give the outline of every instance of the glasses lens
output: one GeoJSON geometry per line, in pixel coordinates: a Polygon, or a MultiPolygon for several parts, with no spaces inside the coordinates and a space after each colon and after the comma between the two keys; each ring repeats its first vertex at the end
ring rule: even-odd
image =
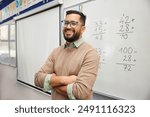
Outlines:
{"type": "Polygon", "coordinates": [[[79,22],[73,21],[70,22],[71,26],[72,27],[76,27],[78,23],[79,22]]]}
{"type": "Polygon", "coordinates": [[[71,27],[75,28],[78,24],[78,22],[76,21],[71,21],[63,20],[62,23],[64,27],[68,27],[69,24],[70,26],[71,27]]]}

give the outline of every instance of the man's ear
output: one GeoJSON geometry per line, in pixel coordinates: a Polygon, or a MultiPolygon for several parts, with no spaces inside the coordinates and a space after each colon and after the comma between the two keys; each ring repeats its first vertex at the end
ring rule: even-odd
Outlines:
{"type": "Polygon", "coordinates": [[[82,32],[84,32],[86,28],[85,26],[82,26],[82,32]]]}

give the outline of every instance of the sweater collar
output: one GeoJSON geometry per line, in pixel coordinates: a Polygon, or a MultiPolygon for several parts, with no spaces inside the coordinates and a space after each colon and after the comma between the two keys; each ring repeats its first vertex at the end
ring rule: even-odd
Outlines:
{"type": "Polygon", "coordinates": [[[75,48],[76,47],[77,48],[84,42],[82,37],[81,39],[80,37],[80,39],[74,42],[70,43],[66,42],[64,48],[75,48]]]}

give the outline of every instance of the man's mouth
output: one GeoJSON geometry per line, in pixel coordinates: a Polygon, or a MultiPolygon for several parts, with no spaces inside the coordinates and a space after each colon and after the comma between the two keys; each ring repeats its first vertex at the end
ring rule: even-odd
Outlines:
{"type": "Polygon", "coordinates": [[[65,30],[65,35],[68,37],[72,36],[74,32],[71,30],[65,30]]]}

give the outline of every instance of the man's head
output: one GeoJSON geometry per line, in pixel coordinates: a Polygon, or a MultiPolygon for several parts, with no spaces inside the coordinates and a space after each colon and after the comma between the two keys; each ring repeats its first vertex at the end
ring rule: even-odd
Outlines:
{"type": "Polygon", "coordinates": [[[66,12],[66,17],[64,21],[63,22],[64,25],[63,30],[64,37],[67,42],[73,42],[77,40],[82,37],[82,35],[85,29],[86,16],[82,13],[78,11],[74,10],[70,10],[66,12]]]}

